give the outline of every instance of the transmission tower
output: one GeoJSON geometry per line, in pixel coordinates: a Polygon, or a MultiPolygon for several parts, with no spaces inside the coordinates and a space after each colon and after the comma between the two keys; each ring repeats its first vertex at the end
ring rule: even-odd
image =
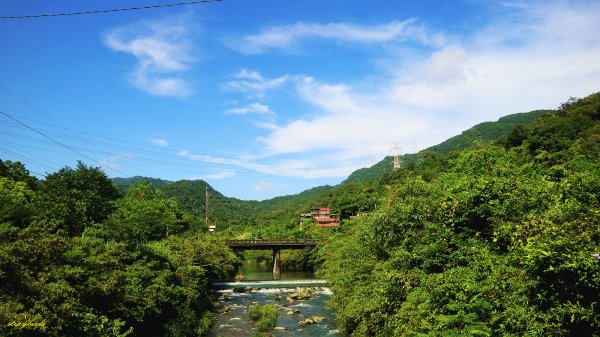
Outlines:
{"type": "Polygon", "coordinates": [[[395,171],[399,170],[402,166],[402,160],[399,153],[400,149],[397,143],[395,143],[392,149],[393,165],[393,171],[395,171]]]}

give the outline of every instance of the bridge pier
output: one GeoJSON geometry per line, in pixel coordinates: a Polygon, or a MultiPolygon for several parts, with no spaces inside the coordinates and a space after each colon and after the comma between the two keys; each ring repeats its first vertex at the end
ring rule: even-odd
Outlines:
{"type": "Polygon", "coordinates": [[[249,240],[225,240],[225,244],[230,248],[234,250],[265,250],[272,249],[273,253],[273,279],[277,280],[281,279],[281,249],[303,249],[309,247],[314,247],[326,240],[324,239],[288,239],[258,240],[251,239],[249,240]]]}
{"type": "Polygon", "coordinates": [[[277,280],[281,279],[281,249],[278,247],[274,248],[273,249],[273,280],[277,280]]]}

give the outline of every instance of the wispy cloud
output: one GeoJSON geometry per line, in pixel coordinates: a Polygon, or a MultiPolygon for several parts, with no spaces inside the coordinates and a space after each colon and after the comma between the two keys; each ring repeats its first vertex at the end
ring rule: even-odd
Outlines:
{"type": "Polygon", "coordinates": [[[225,83],[223,87],[225,90],[242,92],[254,97],[262,98],[268,90],[279,88],[293,78],[286,75],[271,79],[264,78],[259,72],[243,69],[233,76],[234,79],[225,83]]]}
{"type": "Polygon", "coordinates": [[[131,82],[139,89],[150,94],[160,96],[172,96],[183,97],[192,94],[193,90],[187,81],[181,77],[182,73],[188,70],[194,59],[191,53],[192,47],[189,28],[190,23],[186,16],[180,16],[172,19],[160,21],[145,21],[134,24],[113,28],[105,33],[103,37],[105,45],[113,50],[133,55],[137,60],[137,65],[130,75],[131,82]]]}
{"type": "Polygon", "coordinates": [[[273,115],[274,113],[269,107],[269,106],[264,104],[258,103],[253,103],[244,107],[238,108],[233,108],[226,111],[226,113],[231,114],[245,115],[248,114],[252,113],[259,114],[264,114],[273,115]]]}
{"type": "Polygon", "coordinates": [[[224,179],[236,176],[236,171],[232,169],[229,169],[225,170],[213,173],[207,175],[202,177],[203,179],[208,180],[217,180],[224,179]]]}
{"type": "Polygon", "coordinates": [[[167,147],[169,144],[168,140],[155,138],[150,140],[151,142],[152,143],[160,147],[167,147]]]}
{"type": "Polygon", "coordinates": [[[400,21],[393,21],[388,23],[375,25],[362,25],[344,22],[332,23],[299,22],[287,25],[265,27],[258,33],[230,40],[226,43],[232,48],[246,54],[259,54],[274,50],[295,51],[303,41],[310,39],[323,39],[352,44],[378,44],[390,42],[415,41],[421,44],[437,47],[446,44],[446,38],[441,34],[430,34],[424,26],[417,24],[415,19],[400,21]]]}
{"type": "Polygon", "coordinates": [[[308,179],[326,177],[342,177],[355,170],[364,166],[365,163],[372,162],[376,158],[367,156],[351,158],[348,158],[348,154],[344,154],[343,157],[336,155],[316,155],[308,159],[270,159],[266,157],[239,158],[219,157],[201,154],[195,154],[185,150],[181,150],[178,154],[187,159],[201,162],[209,164],[217,164],[226,167],[234,167],[248,171],[259,172],[260,174],[308,179]]]}
{"type": "Polygon", "coordinates": [[[111,157],[100,159],[99,163],[104,166],[114,170],[118,170],[120,168],[119,163],[122,159],[129,160],[134,160],[135,158],[133,155],[125,153],[121,154],[116,154],[109,156],[111,157]]]}
{"type": "Polygon", "coordinates": [[[273,189],[275,186],[275,184],[265,181],[260,181],[253,189],[253,191],[258,193],[263,192],[267,190],[273,189]]]}

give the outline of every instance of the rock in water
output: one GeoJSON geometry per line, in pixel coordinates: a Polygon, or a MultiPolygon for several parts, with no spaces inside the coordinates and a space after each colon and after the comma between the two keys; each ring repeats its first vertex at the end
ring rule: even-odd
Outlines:
{"type": "Polygon", "coordinates": [[[322,321],[326,319],[327,318],[322,316],[318,316],[314,315],[316,316],[312,316],[312,320],[316,322],[318,322],[322,321]]]}
{"type": "Polygon", "coordinates": [[[296,292],[288,294],[286,298],[286,302],[290,303],[299,300],[306,300],[310,298],[312,294],[311,290],[307,288],[301,288],[296,292]]]}
{"type": "Polygon", "coordinates": [[[301,320],[298,322],[302,325],[310,325],[315,324],[315,321],[314,320],[309,318],[306,318],[301,320]]]}

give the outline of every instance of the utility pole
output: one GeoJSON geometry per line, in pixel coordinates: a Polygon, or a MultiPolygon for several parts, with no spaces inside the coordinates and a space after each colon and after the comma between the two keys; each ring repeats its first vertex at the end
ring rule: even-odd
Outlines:
{"type": "Polygon", "coordinates": [[[208,190],[208,186],[207,185],[205,192],[206,207],[205,214],[205,222],[208,228],[208,232],[211,233],[215,233],[216,231],[216,225],[210,225],[209,219],[210,209],[210,195],[208,190]]]}
{"type": "Polygon", "coordinates": [[[208,187],[206,187],[205,194],[205,222],[208,228],[209,224],[209,196],[208,187]]]}

